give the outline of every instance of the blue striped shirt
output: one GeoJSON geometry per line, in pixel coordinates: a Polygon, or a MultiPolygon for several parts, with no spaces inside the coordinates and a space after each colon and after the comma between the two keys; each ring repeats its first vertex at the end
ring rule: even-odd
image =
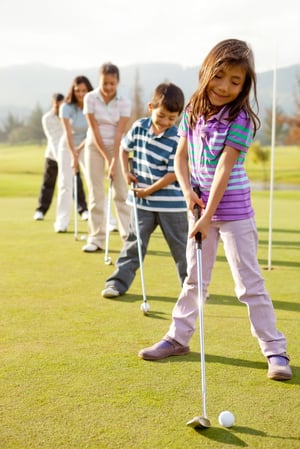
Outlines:
{"type": "Polygon", "coordinates": [[[191,173],[191,183],[193,187],[199,186],[201,191],[201,196],[206,205],[217,165],[225,145],[237,149],[240,153],[230,175],[226,190],[211,221],[226,221],[246,219],[252,217],[254,213],[251,203],[250,192],[250,184],[244,166],[245,156],[252,141],[253,135],[253,127],[250,119],[242,109],[234,121],[228,121],[228,111],[226,105],[220,112],[206,121],[204,117],[200,117],[194,129],[191,129],[188,124],[188,111],[185,111],[179,127],[179,135],[186,137],[188,142],[188,151],[191,173]]]}
{"type": "MultiPolygon", "coordinates": [[[[133,167],[134,173],[138,180],[138,186],[143,187],[151,186],[158,180],[167,174],[174,173],[174,158],[178,143],[177,127],[173,126],[159,135],[155,135],[151,130],[152,126],[151,118],[141,118],[135,122],[125,137],[122,139],[121,146],[127,152],[133,152],[133,167]]],[[[144,198],[137,198],[137,204],[138,208],[158,212],[180,212],[187,210],[186,203],[182,192],[178,182],[176,181],[144,198]]],[[[131,194],[127,200],[131,202],[131,194]]]]}

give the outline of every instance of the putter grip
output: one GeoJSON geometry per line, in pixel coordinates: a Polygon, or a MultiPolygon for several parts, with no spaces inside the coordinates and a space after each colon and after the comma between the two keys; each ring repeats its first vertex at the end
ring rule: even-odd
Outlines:
{"type": "MultiPolygon", "coordinates": [[[[195,204],[194,207],[194,218],[196,222],[199,218],[200,218],[201,214],[200,208],[198,204],[195,204]]],[[[198,232],[195,236],[195,238],[198,244],[198,247],[201,248],[202,240],[202,236],[200,232],[198,232]]],[[[196,194],[197,194],[199,198],[201,198],[201,194],[200,189],[199,187],[194,187],[193,189],[196,194]]]]}
{"type": "Polygon", "coordinates": [[[134,173],[133,168],[133,158],[131,157],[129,157],[128,161],[130,173],[132,174],[134,173]]]}

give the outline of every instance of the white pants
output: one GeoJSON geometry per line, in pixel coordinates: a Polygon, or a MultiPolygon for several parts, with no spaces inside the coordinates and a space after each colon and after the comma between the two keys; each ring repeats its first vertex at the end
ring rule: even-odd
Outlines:
{"type": "MultiPolygon", "coordinates": [[[[96,245],[100,248],[104,248],[105,244],[106,226],[106,214],[105,177],[105,160],[93,143],[89,141],[85,148],[85,156],[86,178],[88,190],[89,230],[88,243],[92,243],[96,245]]],[[[121,237],[124,238],[128,235],[130,219],[130,208],[126,203],[128,188],[122,173],[120,161],[117,166],[117,171],[112,183],[113,199],[115,207],[119,230],[121,237]]],[[[109,149],[113,153],[113,148],[109,149]]]]}
{"type": "MultiPolygon", "coordinates": [[[[56,219],[54,226],[55,231],[66,230],[69,224],[72,209],[73,197],[74,171],[71,165],[71,156],[70,151],[66,145],[60,145],[58,151],[58,191],[57,202],[56,219]]],[[[80,166],[85,177],[84,156],[84,150],[81,150],[79,158],[80,166]]]]}

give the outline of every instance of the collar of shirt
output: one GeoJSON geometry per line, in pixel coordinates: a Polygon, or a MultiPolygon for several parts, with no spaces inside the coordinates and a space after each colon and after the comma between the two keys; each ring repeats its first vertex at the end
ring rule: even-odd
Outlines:
{"type": "Polygon", "coordinates": [[[153,133],[152,128],[152,121],[150,116],[149,118],[148,118],[142,122],[141,127],[148,131],[148,133],[151,133],[153,138],[170,137],[178,136],[177,135],[177,127],[173,126],[169,128],[168,128],[163,132],[159,134],[158,135],[153,133]]]}
{"type": "Polygon", "coordinates": [[[117,92],[116,91],[116,95],[107,103],[106,104],[101,94],[100,95],[100,90],[98,87],[96,90],[96,95],[97,99],[101,101],[102,103],[107,105],[111,103],[111,102],[115,100],[119,100],[121,97],[119,93],[117,92]]]}

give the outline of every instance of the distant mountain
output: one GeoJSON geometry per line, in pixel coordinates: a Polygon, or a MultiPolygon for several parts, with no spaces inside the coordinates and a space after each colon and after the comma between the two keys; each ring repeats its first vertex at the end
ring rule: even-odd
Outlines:
{"type": "MultiPolygon", "coordinates": [[[[2,88],[0,100],[0,122],[6,117],[9,112],[21,118],[25,118],[38,103],[45,111],[49,108],[52,92],[59,92],[66,93],[74,77],[81,74],[86,75],[96,88],[98,81],[98,67],[83,70],[75,69],[69,70],[38,64],[28,64],[26,65],[17,65],[4,68],[0,68],[0,84],[2,88]]],[[[187,101],[197,85],[199,67],[184,68],[178,64],[155,63],[157,64],[139,64],[120,67],[121,77],[120,88],[128,94],[132,95],[137,75],[142,89],[143,100],[146,104],[150,97],[154,87],[161,82],[168,81],[178,84],[182,88],[187,101]]],[[[300,76],[300,64],[277,69],[277,103],[288,115],[295,110],[295,93],[299,90],[297,81],[300,76]]],[[[263,117],[266,108],[272,106],[273,76],[273,71],[258,73],[258,95],[261,117],[263,117]]]]}

